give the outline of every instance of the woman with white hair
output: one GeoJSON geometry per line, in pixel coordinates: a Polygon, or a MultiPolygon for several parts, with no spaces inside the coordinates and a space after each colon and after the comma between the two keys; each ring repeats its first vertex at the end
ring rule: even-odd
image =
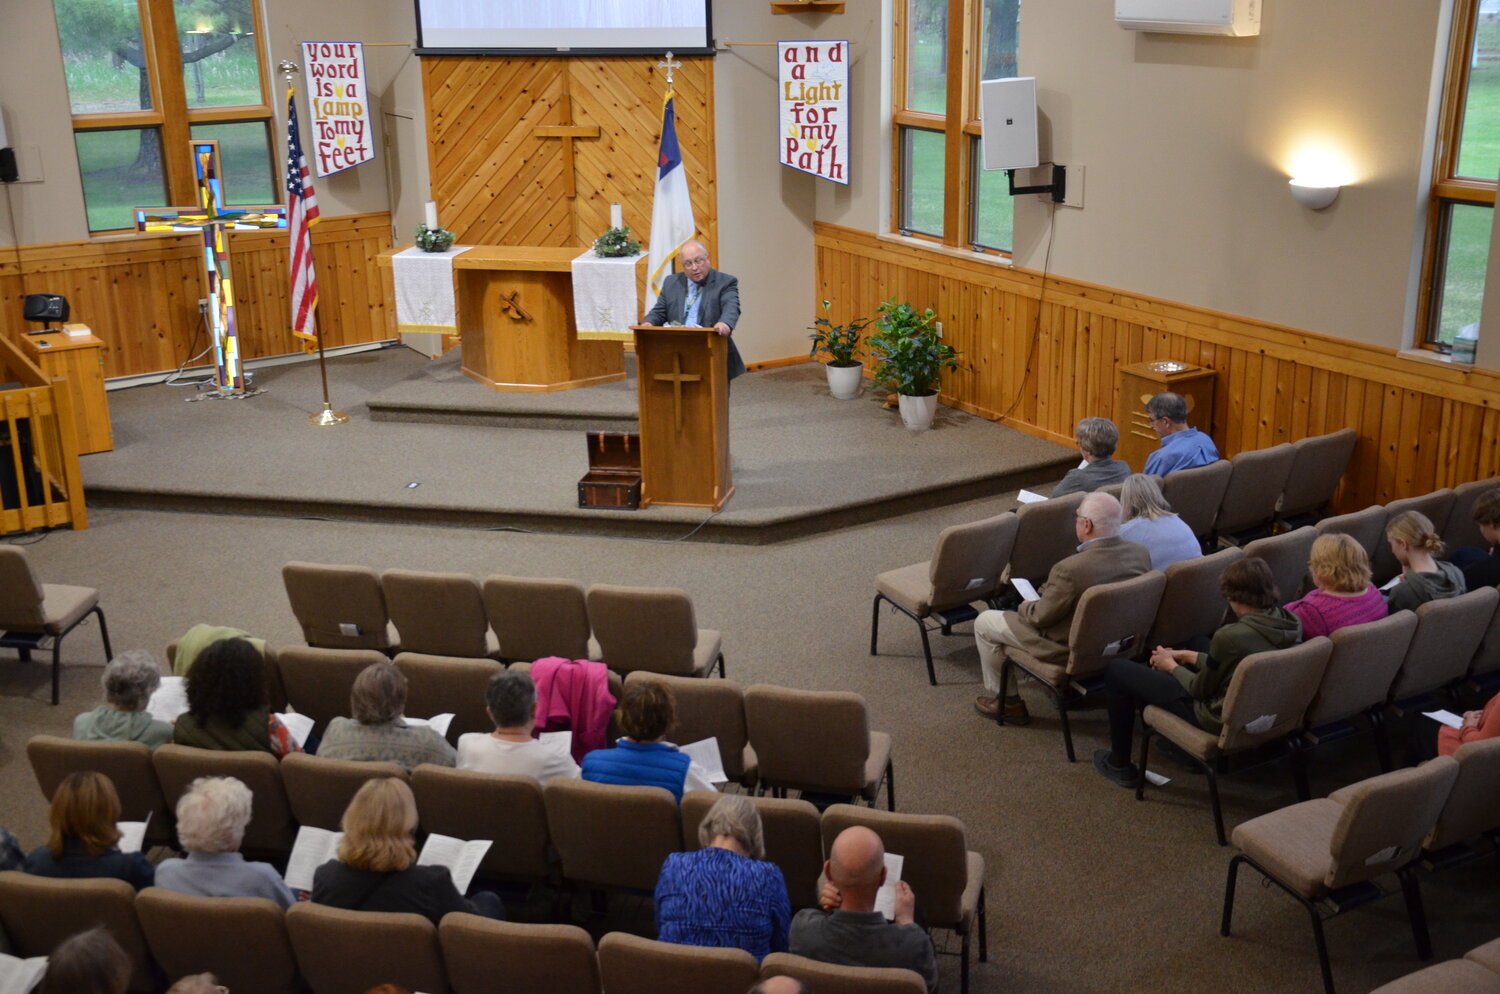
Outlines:
{"type": "Polygon", "coordinates": [[[1123,513],[1123,521],[1119,534],[1121,538],[1145,546],[1150,553],[1153,570],[1164,570],[1173,563],[1202,556],[1202,548],[1192,530],[1167,503],[1155,478],[1145,474],[1133,474],[1124,481],[1120,497],[1123,513]]]}
{"type": "Polygon", "coordinates": [[[722,795],[708,811],[698,830],[701,850],[669,854],[660,872],[655,893],[655,910],[660,941],[701,946],[742,948],[762,961],[769,953],[786,951],[791,914],[787,887],[779,866],[765,860],[762,823],[754,803],[743,794],[722,795]]]}
{"type": "Polygon", "coordinates": [[[151,696],[160,687],[161,673],[157,661],[148,650],[130,650],[117,656],[105,667],[101,681],[106,702],[91,711],[78,715],[74,722],[74,739],[100,741],[139,741],[154,749],[173,740],[173,725],[157,720],[146,710],[151,696]]]}
{"type": "Polygon", "coordinates": [[[155,883],[159,887],[191,895],[211,897],[260,897],[270,899],[285,909],[295,903],[295,897],[274,868],[267,863],[246,861],[238,850],[252,814],[252,791],[242,782],[232,777],[207,777],[196,779],[176,804],[178,839],[188,857],[168,859],[157,865],[155,883]]]}

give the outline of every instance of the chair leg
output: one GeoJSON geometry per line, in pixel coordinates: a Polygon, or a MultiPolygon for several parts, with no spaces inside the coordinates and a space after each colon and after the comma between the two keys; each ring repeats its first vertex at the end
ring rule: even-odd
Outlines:
{"type": "Polygon", "coordinates": [[[104,613],[101,608],[96,605],[92,612],[97,615],[100,623],[101,637],[103,644],[105,653],[106,663],[113,658],[113,655],[104,613]]]}
{"type": "Polygon", "coordinates": [[[888,811],[895,812],[894,793],[894,783],[893,760],[888,760],[886,772],[888,811]]]}
{"type": "Polygon", "coordinates": [[[877,593],[874,597],[872,605],[871,633],[870,644],[870,655],[877,655],[877,646],[880,602],[884,599],[883,594],[877,593]]]}
{"type": "Polygon", "coordinates": [[[1418,956],[1421,961],[1426,961],[1432,958],[1433,953],[1418,881],[1413,871],[1408,868],[1398,873],[1402,887],[1418,956]]]}
{"type": "Polygon", "coordinates": [[[719,673],[719,677],[722,679],[727,679],[725,660],[723,653],[722,652],[717,655],[717,666],[719,673]]]}
{"type": "Polygon", "coordinates": [[[1389,732],[1385,718],[1378,706],[1369,712],[1374,733],[1378,759],[1382,772],[1390,772],[1394,769],[1389,732]]]}
{"type": "Polygon", "coordinates": [[[52,656],[51,704],[55,706],[59,704],[60,677],[60,651],[63,637],[59,636],[53,640],[52,656]]]}
{"type": "Polygon", "coordinates": [[[1227,873],[1221,920],[1220,935],[1228,937],[1231,933],[1231,926],[1233,906],[1239,866],[1247,858],[1242,854],[1236,854],[1230,861],[1227,873]]]}
{"type": "Polygon", "coordinates": [[[1227,839],[1224,827],[1222,811],[1217,782],[1217,774],[1212,763],[1204,765],[1207,777],[1218,845],[1227,846],[1227,839]]]}
{"type": "Polygon", "coordinates": [[[1314,905],[1299,895],[1299,899],[1309,913],[1324,986],[1325,994],[1335,994],[1332,972],[1324,932],[1322,919],[1314,905]]]}
{"type": "Polygon", "coordinates": [[[922,620],[918,618],[917,622],[921,638],[930,686],[936,686],[935,672],[928,631],[922,620]]]}
{"type": "Polygon", "coordinates": [[[1149,753],[1149,741],[1152,734],[1151,727],[1142,722],[1142,737],[1138,765],[1140,776],[1135,789],[1135,796],[1138,801],[1143,799],[1144,789],[1146,782],[1145,772],[1147,768],[1149,753]]]}
{"type": "Polygon", "coordinates": [[[961,981],[960,994],[968,994],[969,988],[969,968],[970,936],[966,931],[961,938],[961,981]]]}
{"type": "Polygon", "coordinates": [[[1295,734],[1287,743],[1294,780],[1297,801],[1305,801],[1310,799],[1310,789],[1303,750],[1299,744],[1295,734]]]}
{"type": "Polygon", "coordinates": [[[1071,731],[1071,726],[1068,714],[1068,709],[1063,700],[1059,697],[1056,702],[1063,733],[1066,757],[1068,762],[1075,762],[1076,758],[1071,731]]]}
{"type": "Polygon", "coordinates": [[[979,961],[988,962],[987,949],[987,925],[985,895],[985,890],[982,884],[978,897],[976,919],[978,924],[979,944],[979,961]]]}

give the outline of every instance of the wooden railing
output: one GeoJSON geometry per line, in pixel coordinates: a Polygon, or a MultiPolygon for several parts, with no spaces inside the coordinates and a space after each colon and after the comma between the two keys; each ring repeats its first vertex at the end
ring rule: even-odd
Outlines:
{"type": "Polygon", "coordinates": [[[67,525],[79,530],[88,527],[71,401],[63,379],[51,380],[10,341],[0,336],[0,382],[21,384],[18,388],[0,390],[0,534],[67,525]]]}

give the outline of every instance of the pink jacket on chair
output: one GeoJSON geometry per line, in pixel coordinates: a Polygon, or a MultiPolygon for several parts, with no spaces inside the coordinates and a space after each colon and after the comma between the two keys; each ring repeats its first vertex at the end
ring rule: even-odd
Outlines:
{"type": "Polygon", "coordinates": [[[545,657],[534,662],[529,672],[537,688],[536,732],[571,729],[573,733],[571,745],[572,756],[579,764],[588,752],[607,747],[607,728],[616,702],[608,687],[608,671],[603,663],[584,660],[571,660],[560,657],[545,657]]]}

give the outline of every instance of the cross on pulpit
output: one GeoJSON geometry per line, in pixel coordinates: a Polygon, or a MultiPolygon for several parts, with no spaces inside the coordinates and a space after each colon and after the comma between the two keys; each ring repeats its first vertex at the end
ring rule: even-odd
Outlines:
{"type": "MultiPolygon", "coordinates": [[[[574,140],[582,138],[596,138],[600,136],[601,130],[598,125],[584,126],[565,123],[560,125],[545,125],[534,128],[533,133],[538,138],[557,138],[562,141],[564,158],[563,173],[566,197],[572,199],[576,197],[576,182],[574,172],[574,140]]],[[[571,101],[570,94],[564,92],[558,100],[564,122],[571,122],[571,101]]]]}
{"type": "Polygon", "coordinates": [[[656,381],[671,382],[673,386],[674,398],[674,409],[677,431],[682,432],[684,425],[682,399],[682,387],[684,383],[699,382],[703,378],[697,374],[687,374],[682,371],[682,358],[681,353],[674,353],[673,372],[655,374],[652,378],[656,381]]]}
{"type": "Polygon", "coordinates": [[[136,229],[145,232],[199,232],[203,240],[206,289],[215,358],[217,393],[234,396],[243,393],[246,385],[237,337],[232,276],[227,231],[287,228],[287,207],[279,205],[224,207],[219,146],[216,140],[193,140],[189,141],[198,190],[198,204],[194,207],[135,208],[134,212],[136,229]]]}

